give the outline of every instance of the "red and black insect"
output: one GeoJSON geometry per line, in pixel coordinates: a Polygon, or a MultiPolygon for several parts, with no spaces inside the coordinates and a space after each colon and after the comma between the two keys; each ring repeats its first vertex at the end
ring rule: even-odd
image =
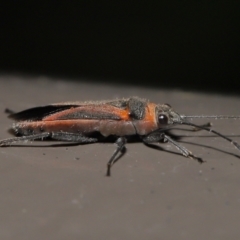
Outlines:
{"type": "Polygon", "coordinates": [[[149,145],[155,142],[162,142],[167,141],[172,143],[184,156],[196,159],[200,162],[203,162],[201,158],[194,156],[189,150],[182,146],[170,137],[167,132],[178,124],[183,125],[188,125],[211,132],[223,138],[231,143],[240,150],[240,145],[229,138],[205,126],[199,126],[192,123],[187,120],[189,118],[203,117],[214,118],[236,118],[236,116],[189,116],[181,115],[174,111],[169,104],[156,104],[137,97],[115,100],[111,101],[89,102],[80,102],[53,104],[47,106],[32,108],[16,113],[8,111],[10,113],[9,117],[17,121],[12,126],[15,133],[18,137],[11,138],[0,141],[0,146],[6,146],[16,142],[48,138],[61,141],[65,141],[79,143],[91,143],[100,141],[104,141],[108,139],[115,139],[117,147],[107,164],[107,176],[110,176],[110,170],[115,161],[118,154],[124,152],[127,140],[133,137],[140,139],[144,144],[149,145]]]}

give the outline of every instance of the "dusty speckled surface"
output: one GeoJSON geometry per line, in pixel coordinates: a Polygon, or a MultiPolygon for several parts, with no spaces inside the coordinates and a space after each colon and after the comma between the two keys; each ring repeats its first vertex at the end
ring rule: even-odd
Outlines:
{"type": "MultiPolygon", "coordinates": [[[[110,143],[100,143],[81,146],[67,146],[60,143],[36,142],[8,148],[0,148],[0,239],[9,239],[145,239],[239,239],[240,231],[239,225],[240,219],[240,152],[227,142],[206,132],[200,132],[196,133],[181,131],[180,134],[185,136],[181,141],[183,145],[208,162],[201,165],[193,160],[185,158],[169,143],[160,145],[172,153],[148,148],[140,143],[132,143],[127,145],[128,152],[112,167],[112,178],[105,177],[106,163],[116,147],[110,143]]],[[[31,107],[57,102],[111,99],[118,97],[140,96],[161,103],[170,103],[178,112],[186,114],[239,114],[240,98],[232,96],[210,95],[173,90],[155,89],[91,84],[86,81],[74,82],[59,79],[54,81],[45,77],[40,77],[33,82],[31,77],[0,76],[0,133],[1,139],[9,137],[8,129],[11,125],[11,120],[3,113],[6,107],[18,111],[31,107]]],[[[214,122],[214,129],[240,142],[240,120],[220,120],[214,122]]]]}

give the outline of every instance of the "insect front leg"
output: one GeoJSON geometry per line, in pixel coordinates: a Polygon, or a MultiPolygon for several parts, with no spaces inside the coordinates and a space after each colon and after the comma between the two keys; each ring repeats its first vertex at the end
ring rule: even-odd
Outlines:
{"type": "Polygon", "coordinates": [[[175,146],[185,157],[187,157],[195,159],[200,163],[203,163],[204,162],[201,158],[197,157],[194,155],[193,154],[193,153],[183,146],[176,142],[168,136],[166,135],[164,135],[164,139],[165,138],[175,146]]]}
{"type": "Polygon", "coordinates": [[[193,126],[192,131],[200,131],[204,129],[200,128],[201,127],[205,127],[203,128],[209,128],[213,126],[214,125],[210,122],[207,122],[207,123],[200,125],[200,127],[198,127],[194,127],[193,126]]]}
{"type": "Polygon", "coordinates": [[[119,137],[115,143],[117,144],[117,148],[110,159],[107,164],[107,171],[106,176],[110,176],[111,175],[110,171],[112,166],[116,161],[116,157],[119,152],[124,153],[126,149],[125,145],[126,143],[127,142],[125,137],[119,137]]]}
{"type": "Polygon", "coordinates": [[[143,137],[142,139],[144,143],[149,144],[158,142],[162,141],[161,142],[167,141],[167,138],[166,141],[164,137],[165,135],[165,134],[161,132],[162,133],[158,132],[153,132],[155,133],[151,133],[143,137]]]}
{"type": "Polygon", "coordinates": [[[156,133],[150,134],[148,135],[143,138],[143,142],[147,145],[148,145],[154,142],[165,141],[167,141],[171,143],[186,157],[192,158],[197,160],[198,162],[202,163],[204,162],[201,158],[197,157],[190,151],[186,148],[175,141],[170,137],[168,136],[164,133],[160,133],[154,132],[156,133]]]}

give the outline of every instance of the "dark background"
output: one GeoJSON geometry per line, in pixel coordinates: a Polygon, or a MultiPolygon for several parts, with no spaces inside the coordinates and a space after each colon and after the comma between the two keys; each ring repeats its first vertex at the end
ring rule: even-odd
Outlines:
{"type": "Polygon", "coordinates": [[[240,1],[207,1],[200,3],[196,1],[133,1],[127,3],[119,1],[113,1],[109,4],[95,1],[76,1],[47,3],[43,1],[31,3],[20,1],[6,1],[0,4],[1,27],[0,46],[0,72],[5,73],[18,73],[54,76],[62,76],[75,80],[85,78],[97,81],[127,83],[138,85],[196,90],[238,93],[240,85],[239,78],[240,51],[239,46],[240,1]]]}

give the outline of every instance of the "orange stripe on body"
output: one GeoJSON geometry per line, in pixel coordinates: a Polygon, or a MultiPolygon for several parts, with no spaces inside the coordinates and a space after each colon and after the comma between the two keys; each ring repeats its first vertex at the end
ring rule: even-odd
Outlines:
{"type": "Polygon", "coordinates": [[[153,123],[155,124],[156,122],[156,107],[157,105],[153,103],[148,103],[145,110],[146,110],[145,113],[145,118],[142,120],[153,123]]]}
{"type": "Polygon", "coordinates": [[[145,108],[145,115],[144,119],[140,120],[134,122],[135,127],[137,131],[137,134],[141,135],[145,135],[150,133],[158,128],[158,125],[156,119],[156,109],[157,105],[153,103],[148,103],[146,107],[145,108]]]}
{"type": "MultiPolygon", "coordinates": [[[[81,113],[82,112],[91,114],[94,116],[101,115],[101,113],[110,114],[114,115],[122,120],[130,120],[129,113],[130,112],[126,109],[121,109],[110,105],[104,104],[102,105],[89,105],[77,107],[71,107],[70,109],[64,110],[60,112],[54,113],[42,119],[42,121],[50,121],[61,120],[61,117],[63,117],[78,111],[81,113]]],[[[94,118],[97,119],[97,118],[98,117],[94,118]]],[[[101,119],[100,117],[99,120],[101,119]]]]}

